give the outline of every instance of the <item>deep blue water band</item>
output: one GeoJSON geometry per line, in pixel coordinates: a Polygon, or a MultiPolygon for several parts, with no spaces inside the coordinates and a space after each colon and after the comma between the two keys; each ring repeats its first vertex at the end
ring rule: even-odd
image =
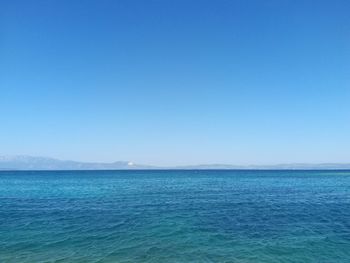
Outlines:
{"type": "Polygon", "coordinates": [[[304,262],[319,263],[350,262],[350,171],[66,171],[62,172],[0,172],[0,262],[168,262],[237,262],[244,263],[304,262]]]}

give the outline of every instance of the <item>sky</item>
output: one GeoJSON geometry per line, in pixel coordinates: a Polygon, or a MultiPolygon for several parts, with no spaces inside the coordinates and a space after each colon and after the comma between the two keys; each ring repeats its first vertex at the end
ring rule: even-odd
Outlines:
{"type": "Polygon", "coordinates": [[[171,0],[167,1],[107,0],[92,1],[64,0],[38,0],[32,1],[0,0],[0,155],[24,154],[82,161],[132,161],[136,163],[159,165],[178,165],[220,163],[245,165],[252,164],[350,162],[350,1],[344,0],[313,1],[307,0],[211,0],[171,0]]]}

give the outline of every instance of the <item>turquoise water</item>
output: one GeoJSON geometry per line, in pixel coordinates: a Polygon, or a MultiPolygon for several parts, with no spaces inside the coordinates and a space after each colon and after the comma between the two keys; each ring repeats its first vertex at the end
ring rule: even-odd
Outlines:
{"type": "Polygon", "coordinates": [[[0,172],[0,262],[36,262],[224,262],[254,263],[259,262],[313,262],[321,263],[350,262],[350,171],[126,171],[69,171],[65,172],[0,172]]]}

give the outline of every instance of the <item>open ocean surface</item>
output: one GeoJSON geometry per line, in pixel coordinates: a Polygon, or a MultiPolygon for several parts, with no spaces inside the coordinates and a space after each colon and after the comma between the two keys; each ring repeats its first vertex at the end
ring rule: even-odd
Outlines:
{"type": "Polygon", "coordinates": [[[325,263],[350,262],[350,171],[173,171],[110,171],[0,172],[0,262],[29,263],[52,262],[133,262],[212,262],[267,263],[282,262],[325,263]]]}

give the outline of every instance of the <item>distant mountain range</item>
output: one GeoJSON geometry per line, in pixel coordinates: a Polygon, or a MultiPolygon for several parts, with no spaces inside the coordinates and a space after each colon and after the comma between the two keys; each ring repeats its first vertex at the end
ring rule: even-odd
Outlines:
{"type": "Polygon", "coordinates": [[[201,170],[210,169],[238,169],[285,170],[311,170],[318,169],[322,170],[340,169],[345,170],[350,169],[350,163],[330,163],[312,164],[302,163],[288,164],[266,165],[238,165],[216,164],[197,165],[185,166],[159,167],[160,166],[143,165],[137,164],[127,161],[118,161],[109,163],[95,162],[82,162],[67,160],[61,160],[45,157],[37,157],[22,155],[18,155],[14,156],[0,156],[0,170],[122,170],[145,169],[203,169],[201,170]]]}
{"type": "Polygon", "coordinates": [[[0,170],[106,170],[129,169],[147,169],[151,168],[150,166],[133,164],[132,162],[120,161],[110,163],[88,162],[82,162],[67,160],[60,160],[52,158],[44,157],[37,157],[22,155],[16,156],[0,156],[0,170]]]}

